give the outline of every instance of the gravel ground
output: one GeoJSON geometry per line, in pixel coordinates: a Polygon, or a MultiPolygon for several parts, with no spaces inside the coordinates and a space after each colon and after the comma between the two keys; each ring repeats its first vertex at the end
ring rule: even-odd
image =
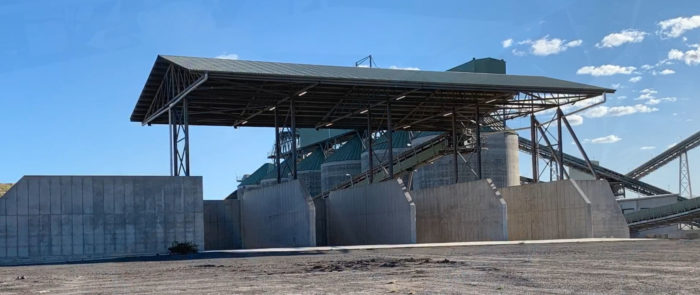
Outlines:
{"type": "Polygon", "coordinates": [[[518,293],[603,293],[700,294],[700,240],[649,240],[645,241],[450,247],[366,250],[249,257],[225,253],[209,253],[186,257],[159,257],[91,263],[10,267],[0,267],[0,294],[50,293],[130,293],[215,293],[401,293],[405,294],[430,293],[518,293]]]}

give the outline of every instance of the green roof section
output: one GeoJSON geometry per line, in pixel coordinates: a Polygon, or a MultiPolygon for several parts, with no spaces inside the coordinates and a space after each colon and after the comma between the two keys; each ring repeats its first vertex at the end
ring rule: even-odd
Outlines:
{"type": "Polygon", "coordinates": [[[325,160],[326,163],[331,162],[335,162],[356,160],[360,160],[361,153],[363,148],[362,143],[360,138],[356,136],[351,139],[344,144],[325,160]]]}
{"type": "Polygon", "coordinates": [[[323,152],[320,148],[317,148],[307,157],[298,163],[297,167],[298,171],[316,171],[321,169],[321,165],[325,160],[325,156],[323,152]]]}
{"type": "MultiPolygon", "coordinates": [[[[281,169],[281,177],[284,178],[290,173],[291,173],[291,168],[288,162],[288,159],[283,159],[285,160],[280,163],[281,169]]],[[[277,177],[277,172],[276,168],[274,164],[271,164],[273,168],[262,178],[262,180],[271,179],[276,179],[277,177]]]]}
{"type": "Polygon", "coordinates": [[[430,136],[434,136],[439,135],[444,133],[446,132],[440,131],[419,131],[413,133],[413,138],[420,138],[430,136]]]}
{"type": "MultiPolygon", "coordinates": [[[[394,131],[392,135],[392,144],[393,148],[405,148],[410,147],[411,138],[410,137],[410,132],[406,131],[394,131]]],[[[374,150],[386,149],[388,146],[387,140],[387,136],[382,136],[374,142],[373,147],[374,150]]]]}
{"type": "Polygon", "coordinates": [[[265,163],[254,172],[240,182],[239,186],[250,185],[255,185],[259,184],[262,179],[271,171],[274,171],[275,166],[273,164],[269,163],[265,163]]]}
{"type": "Polygon", "coordinates": [[[506,74],[506,64],[503,59],[485,58],[478,59],[474,58],[468,62],[448,70],[448,71],[459,72],[489,73],[492,74],[506,74]]]}

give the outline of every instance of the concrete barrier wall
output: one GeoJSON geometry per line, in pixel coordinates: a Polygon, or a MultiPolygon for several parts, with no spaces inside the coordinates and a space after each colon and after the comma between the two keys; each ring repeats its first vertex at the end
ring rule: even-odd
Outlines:
{"type": "Polygon", "coordinates": [[[310,195],[298,180],[295,180],[247,191],[241,196],[241,224],[242,246],[247,249],[256,248],[285,247],[304,247],[316,245],[315,228],[315,207],[310,195]]]}
{"type": "Polygon", "coordinates": [[[25,176],[5,195],[0,199],[0,264],[25,264],[74,261],[140,255],[165,254],[172,241],[191,241],[202,247],[204,242],[203,229],[202,177],[119,176],[25,176]]]}
{"type": "Polygon", "coordinates": [[[344,190],[332,191],[326,200],[328,241],[330,245],[392,244],[416,243],[416,209],[411,197],[400,180],[395,180],[359,186],[344,190]]]}
{"type": "Polygon", "coordinates": [[[466,241],[488,241],[507,240],[507,213],[506,203],[490,179],[477,181],[454,184],[410,192],[416,207],[416,235],[418,243],[461,242],[466,241]]]}
{"type": "Polygon", "coordinates": [[[508,224],[508,239],[513,240],[559,239],[574,238],[592,238],[591,203],[572,180],[558,181],[501,188],[500,191],[507,204],[508,224]]]}
{"type": "Polygon", "coordinates": [[[204,200],[204,249],[209,250],[242,249],[240,214],[240,201],[236,199],[230,200],[204,200]]]}
{"type": "Polygon", "coordinates": [[[630,234],[628,225],[620,207],[612,191],[608,182],[604,180],[575,180],[577,184],[591,203],[592,221],[592,229],[593,237],[598,238],[614,237],[615,238],[629,238],[630,234]]]}

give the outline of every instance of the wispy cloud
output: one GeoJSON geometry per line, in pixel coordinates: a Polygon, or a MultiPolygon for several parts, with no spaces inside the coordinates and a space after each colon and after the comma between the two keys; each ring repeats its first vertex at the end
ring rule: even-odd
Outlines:
{"type": "Polygon", "coordinates": [[[661,75],[668,75],[675,74],[675,71],[670,69],[665,69],[663,70],[659,72],[657,72],[661,75]]]}
{"type": "Polygon", "coordinates": [[[389,69],[402,70],[408,70],[417,71],[421,69],[417,67],[401,67],[393,65],[392,64],[389,68],[389,69]]]}
{"type": "MultiPolygon", "coordinates": [[[[514,48],[512,51],[513,55],[522,56],[528,53],[538,56],[545,56],[558,54],[567,50],[567,49],[577,47],[582,45],[583,41],[579,39],[568,41],[564,39],[556,38],[550,38],[548,35],[536,40],[527,39],[517,42],[517,45],[524,45],[528,47],[528,51],[514,48]]],[[[502,41],[502,47],[507,48],[513,46],[514,42],[511,38],[506,40],[502,41]]]]}
{"type": "Polygon", "coordinates": [[[671,49],[668,53],[668,60],[680,60],[684,61],[688,65],[696,65],[700,64],[700,46],[694,49],[688,50],[684,52],[680,50],[676,49],[671,49]]]}
{"type": "Polygon", "coordinates": [[[642,77],[640,76],[636,76],[631,78],[630,77],[629,82],[636,83],[642,80],[642,77]]]}
{"type": "Polygon", "coordinates": [[[616,33],[612,33],[605,36],[598,44],[597,42],[595,46],[599,48],[606,48],[617,47],[622,45],[626,43],[637,43],[642,42],[647,34],[646,32],[630,29],[616,33]]]}
{"type": "Polygon", "coordinates": [[[655,146],[644,146],[640,147],[640,150],[652,150],[656,148],[655,146]]]}
{"type": "Polygon", "coordinates": [[[594,144],[606,144],[619,142],[619,141],[623,139],[615,135],[607,135],[609,136],[600,137],[592,139],[591,140],[590,142],[594,144]]]}
{"type": "Polygon", "coordinates": [[[700,27],[700,15],[696,15],[689,17],[679,17],[671,19],[664,20],[657,23],[660,28],[657,33],[661,36],[665,38],[676,38],[682,36],[686,32],[700,27]]]}
{"type": "Polygon", "coordinates": [[[224,54],[216,56],[215,58],[224,59],[236,60],[240,58],[239,57],[237,54],[228,53],[224,53],[224,54]]]}
{"type": "Polygon", "coordinates": [[[586,66],[582,67],[577,70],[577,74],[581,75],[585,74],[589,74],[593,76],[609,76],[618,74],[622,74],[629,75],[637,68],[632,66],[622,66],[616,65],[606,64],[599,66],[586,66]]]}
{"type": "Polygon", "coordinates": [[[616,106],[610,107],[602,105],[593,108],[589,110],[584,112],[584,116],[590,118],[613,117],[617,117],[635,114],[638,113],[648,113],[658,111],[658,108],[652,107],[642,104],[634,104],[636,105],[620,106],[616,106]]]}
{"type": "Polygon", "coordinates": [[[502,47],[504,48],[508,48],[512,46],[513,44],[513,39],[511,38],[507,39],[502,41],[502,47]]]}

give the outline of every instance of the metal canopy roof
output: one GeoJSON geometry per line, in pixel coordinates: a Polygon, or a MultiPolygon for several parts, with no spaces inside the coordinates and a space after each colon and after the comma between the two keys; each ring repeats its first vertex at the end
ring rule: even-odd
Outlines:
{"type": "Polygon", "coordinates": [[[615,91],[610,89],[544,77],[478,73],[419,71],[314,65],[172,56],[158,56],[131,117],[131,121],[147,124],[169,124],[168,109],[177,108],[185,98],[188,104],[188,124],[195,125],[273,127],[275,109],[280,114],[280,125],[289,125],[290,102],[294,100],[297,127],[318,128],[322,127],[355,129],[367,127],[367,107],[371,106],[372,128],[382,128],[386,122],[389,102],[393,128],[413,130],[450,130],[453,107],[460,120],[468,121],[476,116],[477,102],[481,115],[500,110],[511,118],[535,111],[551,108],[615,91]]]}

